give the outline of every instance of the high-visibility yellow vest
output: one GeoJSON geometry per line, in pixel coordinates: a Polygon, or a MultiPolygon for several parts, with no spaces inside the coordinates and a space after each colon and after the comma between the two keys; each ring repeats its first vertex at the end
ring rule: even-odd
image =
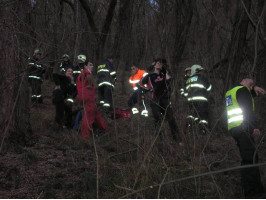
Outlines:
{"type": "MultiPolygon", "coordinates": [[[[236,94],[238,90],[244,87],[246,87],[248,90],[250,93],[250,90],[248,87],[244,86],[237,86],[226,92],[225,98],[226,102],[227,118],[228,126],[228,130],[231,130],[232,128],[240,126],[243,122],[243,120],[244,118],[242,109],[240,108],[238,102],[236,98],[236,94]]],[[[253,112],[254,110],[254,100],[251,94],[251,92],[250,94],[252,99],[253,107],[253,112]]]]}

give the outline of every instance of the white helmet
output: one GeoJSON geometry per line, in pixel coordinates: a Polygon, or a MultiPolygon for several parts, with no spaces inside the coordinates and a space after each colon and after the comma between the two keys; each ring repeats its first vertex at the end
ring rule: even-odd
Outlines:
{"type": "Polygon", "coordinates": [[[186,69],[185,67],[185,72],[190,71],[191,71],[191,67],[187,67],[186,69]]]}
{"type": "Polygon", "coordinates": [[[191,69],[191,73],[193,73],[194,74],[200,72],[198,71],[206,70],[201,66],[196,64],[192,66],[191,69]]]}
{"type": "Polygon", "coordinates": [[[78,55],[78,62],[80,63],[84,63],[86,60],[86,56],[81,54],[82,55],[78,55]]]}

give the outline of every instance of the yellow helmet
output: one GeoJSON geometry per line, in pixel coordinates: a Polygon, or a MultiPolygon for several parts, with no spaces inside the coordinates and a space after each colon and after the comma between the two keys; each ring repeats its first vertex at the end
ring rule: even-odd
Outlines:
{"type": "Polygon", "coordinates": [[[35,49],[34,52],[33,56],[35,56],[37,54],[42,54],[42,53],[39,49],[35,49]]]}
{"type": "Polygon", "coordinates": [[[86,60],[86,56],[81,54],[82,55],[78,55],[78,62],[80,63],[84,63],[86,60]]]}
{"type": "Polygon", "coordinates": [[[201,66],[196,64],[192,66],[191,69],[191,73],[198,73],[199,71],[206,70],[201,66]]]}

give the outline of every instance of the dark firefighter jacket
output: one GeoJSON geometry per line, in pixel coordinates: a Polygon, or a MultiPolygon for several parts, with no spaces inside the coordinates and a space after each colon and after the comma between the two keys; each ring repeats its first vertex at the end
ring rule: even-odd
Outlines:
{"type": "Polygon", "coordinates": [[[203,101],[208,102],[208,100],[207,93],[211,90],[212,86],[206,78],[200,74],[196,74],[194,75],[193,75],[187,79],[185,89],[185,93],[188,93],[187,98],[189,102],[198,101],[203,101]]]}
{"type": "Polygon", "coordinates": [[[84,68],[84,63],[79,63],[79,64],[73,67],[73,72],[74,80],[76,83],[77,78],[81,73],[84,68]]]}
{"type": "Polygon", "coordinates": [[[65,62],[66,61],[62,61],[59,66],[61,72],[65,72],[67,68],[71,67],[73,70],[74,68],[73,64],[69,61],[65,62]]]}
{"type": "Polygon", "coordinates": [[[42,79],[42,75],[45,71],[45,69],[43,65],[38,62],[39,61],[32,58],[29,58],[28,69],[29,74],[28,78],[33,79],[43,80],[42,79]]]}
{"type": "Polygon", "coordinates": [[[76,89],[76,88],[75,84],[71,82],[70,78],[64,75],[65,74],[60,74],[54,73],[53,75],[53,79],[56,85],[59,86],[63,93],[64,98],[69,98],[73,99],[76,95],[77,94],[76,89]]]}
{"type": "Polygon", "coordinates": [[[116,78],[116,73],[115,69],[113,65],[110,61],[107,60],[102,63],[102,64],[97,67],[97,73],[98,79],[97,81],[98,87],[105,85],[105,86],[109,86],[114,87],[115,82],[116,78]]]}

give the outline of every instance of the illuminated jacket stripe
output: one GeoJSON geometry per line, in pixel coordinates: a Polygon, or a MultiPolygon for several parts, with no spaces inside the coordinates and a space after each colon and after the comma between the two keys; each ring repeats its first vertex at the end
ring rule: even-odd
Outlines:
{"type": "Polygon", "coordinates": [[[28,76],[28,78],[41,79],[40,77],[36,76],[28,76]]]}
{"type": "MultiPolygon", "coordinates": [[[[227,114],[228,130],[230,130],[233,128],[240,126],[243,122],[244,118],[242,109],[239,106],[236,96],[237,91],[246,86],[237,86],[226,92],[225,99],[226,97],[226,106],[227,114]]],[[[252,96],[253,95],[251,95],[253,106],[253,112],[254,110],[254,100],[252,96]]],[[[246,87],[248,90],[250,92],[249,88],[247,87],[246,87]]]]}
{"type": "Polygon", "coordinates": [[[98,86],[107,85],[114,87],[114,85],[109,82],[102,82],[98,84],[98,86]]]}
{"type": "Polygon", "coordinates": [[[186,87],[187,91],[190,87],[195,88],[202,88],[206,89],[206,88],[203,84],[199,84],[195,83],[196,84],[190,84],[186,87]]]}
{"type": "Polygon", "coordinates": [[[207,101],[209,100],[205,97],[201,96],[194,96],[196,97],[192,97],[188,98],[188,101],[195,101],[199,100],[203,101],[207,101]]]}

